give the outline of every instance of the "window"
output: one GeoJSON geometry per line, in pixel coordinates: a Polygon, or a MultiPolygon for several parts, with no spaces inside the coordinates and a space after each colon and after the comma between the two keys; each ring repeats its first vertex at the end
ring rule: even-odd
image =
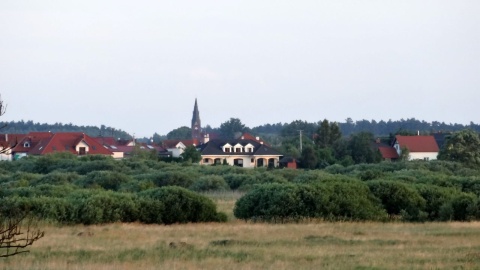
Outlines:
{"type": "Polygon", "coordinates": [[[204,161],[204,163],[209,163],[209,159],[207,158],[205,158],[204,161]]]}
{"type": "Polygon", "coordinates": [[[85,155],[86,153],[86,148],[84,147],[80,147],[79,150],[79,155],[85,155]]]}
{"type": "Polygon", "coordinates": [[[225,152],[229,153],[230,152],[230,148],[225,148],[225,152]]]}
{"type": "Polygon", "coordinates": [[[235,152],[237,153],[242,152],[242,149],[240,148],[235,148],[235,152]]]}
{"type": "Polygon", "coordinates": [[[424,160],[425,161],[429,161],[429,157],[425,157],[424,160]]]}
{"type": "Polygon", "coordinates": [[[255,159],[254,161],[254,158],[251,158],[251,162],[254,163],[255,159]]]}

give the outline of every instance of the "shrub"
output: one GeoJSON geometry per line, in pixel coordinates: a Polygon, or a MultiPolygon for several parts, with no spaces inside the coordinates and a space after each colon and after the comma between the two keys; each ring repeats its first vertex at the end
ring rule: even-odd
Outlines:
{"type": "Polygon", "coordinates": [[[84,178],[80,180],[78,184],[82,187],[87,188],[102,188],[108,190],[112,190],[116,191],[120,189],[121,185],[127,183],[132,180],[129,176],[122,173],[117,172],[113,171],[94,171],[87,174],[84,178]]]}
{"type": "Polygon", "coordinates": [[[228,190],[229,188],[228,184],[225,182],[224,178],[220,176],[210,175],[208,176],[203,176],[201,177],[192,184],[189,188],[190,189],[194,191],[200,192],[211,191],[221,191],[228,190]]]}
{"type": "Polygon", "coordinates": [[[75,173],[53,172],[43,176],[30,184],[35,185],[44,184],[59,185],[63,185],[72,183],[78,179],[79,175],[75,173]]]}
{"type": "Polygon", "coordinates": [[[198,194],[180,187],[163,187],[161,188],[151,189],[139,193],[139,197],[148,198],[159,201],[164,205],[164,211],[162,214],[162,221],[166,224],[196,222],[204,222],[221,221],[222,216],[217,213],[216,206],[213,201],[204,196],[198,194]]]}
{"type": "Polygon", "coordinates": [[[443,220],[468,221],[474,220],[479,216],[478,207],[478,198],[473,194],[462,193],[457,195],[448,203],[443,205],[440,210],[440,218],[443,220]]]}
{"type": "Polygon", "coordinates": [[[234,213],[237,218],[248,220],[261,220],[271,222],[297,220],[308,218],[321,218],[331,220],[377,220],[385,218],[385,213],[378,202],[370,193],[367,186],[359,182],[332,182],[334,181],[316,185],[268,184],[256,187],[239,199],[235,205],[234,213]]]}
{"type": "Polygon", "coordinates": [[[402,214],[402,219],[407,220],[421,220],[423,216],[426,202],[415,189],[412,188],[403,183],[391,181],[386,181],[376,180],[368,182],[368,186],[375,197],[379,199],[387,212],[392,217],[402,214]]]}

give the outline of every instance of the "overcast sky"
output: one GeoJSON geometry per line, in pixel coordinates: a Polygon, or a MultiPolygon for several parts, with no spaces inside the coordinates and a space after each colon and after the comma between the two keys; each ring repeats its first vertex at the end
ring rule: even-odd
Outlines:
{"type": "Polygon", "coordinates": [[[399,120],[413,117],[420,120],[467,124],[471,121],[480,122],[478,107],[480,96],[480,0],[418,0],[406,1],[370,0],[292,1],[266,0],[228,1],[80,0],[0,0],[0,94],[9,107],[1,121],[20,120],[53,123],[58,122],[82,125],[107,125],[141,136],[152,136],[154,132],[165,134],[175,128],[190,125],[195,97],[198,101],[202,124],[217,127],[231,117],[240,118],[249,128],[268,123],[289,122],[299,119],[311,122],[325,119],[344,122],[349,116],[354,120],[399,120]]]}

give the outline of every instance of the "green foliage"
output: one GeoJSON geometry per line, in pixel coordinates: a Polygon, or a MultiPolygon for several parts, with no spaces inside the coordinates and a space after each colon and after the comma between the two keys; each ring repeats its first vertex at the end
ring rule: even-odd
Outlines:
{"type": "Polygon", "coordinates": [[[422,220],[426,203],[425,201],[416,190],[402,183],[390,181],[375,180],[368,182],[368,186],[374,196],[380,200],[387,212],[392,217],[401,215],[402,219],[415,221],[422,220]]]}
{"type": "Polygon", "coordinates": [[[351,136],[348,146],[353,160],[356,164],[363,163],[377,163],[381,161],[381,156],[379,152],[373,149],[371,144],[374,140],[373,133],[361,132],[351,136]]]}
{"type": "Polygon", "coordinates": [[[192,146],[187,146],[181,156],[183,159],[184,160],[191,163],[198,163],[201,159],[201,153],[197,150],[195,146],[191,145],[192,146]]]}
{"type": "Polygon", "coordinates": [[[375,220],[382,219],[385,215],[378,202],[370,193],[367,187],[359,182],[328,182],[321,185],[270,184],[258,186],[238,200],[235,206],[234,213],[237,218],[248,220],[254,220],[273,222],[297,221],[298,220],[312,218],[321,218],[329,220],[375,220]]]}
{"type": "Polygon", "coordinates": [[[213,191],[224,191],[229,189],[229,185],[228,185],[225,180],[222,176],[210,175],[206,175],[208,176],[203,176],[201,177],[192,184],[189,188],[190,189],[194,191],[200,192],[213,191]]]}
{"type": "Polygon", "coordinates": [[[445,160],[461,162],[469,166],[476,166],[480,165],[480,137],[477,132],[470,130],[463,130],[453,134],[447,141],[444,147],[440,150],[438,158],[442,160],[445,160]]]}
{"type": "Polygon", "coordinates": [[[301,157],[301,164],[303,168],[310,169],[315,169],[317,166],[317,154],[314,148],[312,147],[305,147],[302,152],[301,157]]]}
{"type": "Polygon", "coordinates": [[[177,140],[191,139],[192,135],[192,129],[186,126],[182,126],[167,133],[167,139],[179,139],[177,140]]]}
{"type": "Polygon", "coordinates": [[[102,188],[106,190],[111,190],[116,191],[120,189],[121,185],[132,181],[132,178],[127,175],[118,172],[112,171],[93,171],[84,176],[80,181],[82,181],[78,185],[85,188],[102,188]]]}
{"type": "Polygon", "coordinates": [[[164,210],[162,214],[162,221],[166,224],[196,222],[203,222],[222,221],[223,216],[219,215],[216,210],[216,205],[209,199],[193,192],[179,187],[164,187],[149,190],[139,193],[140,197],[148,198],[159,201],[164,205],[164,210]]]}
{"type": "Polygon", "coordinates": [[[222,137],[232,139],[236,137],[236,135],[241,135],[241,133],[248,131],[248,128],[242,123],[240,119],[236,118],[230,118],[230,120],[223,122],[220,126],[219,130],[222,137]]]}
{"type": "Polygon", "coordinates": [[[472,194],[462,193],[464,194],[459,194],[452,199],[449,203],[442,205],[440,212],[440,219],[444,220],[467,221],[478,219],[479,215],[478,203],[478,197],[472,194]]]}

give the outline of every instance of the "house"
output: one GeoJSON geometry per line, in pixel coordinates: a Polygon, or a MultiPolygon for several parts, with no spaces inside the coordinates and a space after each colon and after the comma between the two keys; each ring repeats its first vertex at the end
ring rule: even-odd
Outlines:
{"type": "Polygon", "coordinates": [[[112,137],[95,137],[94,139],[101,144],[106,148],[112,152],[115,159],[120,159],[128,157],[131,157],[135,155],[135,151],[144,152],[148,152],[155,151],[158,156],[167,151],[163,147],[149,144],[145,143],[138,143],[133,140],[122,140],[120,139],[116,140],[112,137]]]}
{"type": "Polygon", "coordinates": [[[172,157],[177,158],[183,153],[186,147],[191,146],[198,146],[199,144],[199,140],[197,139],[191,139],[187,140],[165,140],[161,142],[161,147],[165,149],[165,151],[169,152],[172,157]]]}
{"type": "Polygon", "coordinates": [[[402,153],[402,149],[406,148],[409,152],[408,160],[433,160],[437,159],[439,148],[435,140],[434,136],[426,136],[422,135],[414,136],[407,136],[397,135],[394,140],[393,146],[400,157],[402,153]]]}
{"type": "Polygon", "coordinates": [[[50,132],[30,132],[23,137],[14,148],[11,149],[11,153],[13,160],[16,160],[21,158],[27,156],[30,151],[39,143],[43,140],[49,139],[54,134],[50,132]]]}
{"type": "Polygon", "coordinates": [[[206,165],[221,164],[225,162],[230,165],[249,168],[260,167],[278,167],[281,154],[272,148],[256,140],[241,138],[239,139],[218,139],[210,140],[196,148],[200,151],[202,158],[199,164],[206,165]]]}
{"type": "Polygon", "coordinates": [[[12,154],[11,152],[12,148],[16,146],[25,136],[25,134],[0,134],[0,160],[12,160],[12,154]]]}
{"type": "Polygon", "coordinates": [[[73,154],[81,156],[86,155],[106,155],[113,156],[113,153],[91,137],[81,132],[62,132],[58,133],[44,132],[31,132],[24,137],[12,150],[12,154],[15,160],[24,156],[31,155],[43,155],[58,152],[69,152],[73,154]]]}

